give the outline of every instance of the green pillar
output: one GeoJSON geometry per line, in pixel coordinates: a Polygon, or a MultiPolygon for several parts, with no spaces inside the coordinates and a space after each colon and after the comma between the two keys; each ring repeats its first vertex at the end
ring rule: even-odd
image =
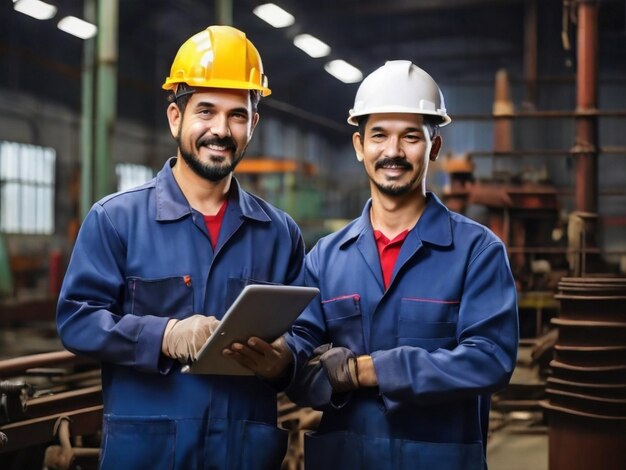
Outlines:
{"type": "Polygon", "coordinates": [[[0,298],[6,297],[12,294],[13,290],[13,285],[12,278],[8,256],[5,244],[4,237],[2,233],[0,233],[0,298]]]}
{"type": "Polygon", "coordinates": [[[233,23],[233,17],[232,13],[233,11],[232,0],[216,0],[216,11],[217,23],[221,25],[226,25],[231,26],[233,23]]]}
{"type": "MultiPolygon", "coordinates": [[[[80,215],[82,221],[86,215],[94,201],[93,182],[94,138],[94,75],[95,45],[96,37],[84,41],[83,48],[82,91],[81,142],[80,148],[81,154],[80,215]]],[[[96,0],[85,0],[84,7],[85,20],[96,24],[96,0]]]]}
{"type": "Polygon", "coordinates": [[[96,99],[95,116],[95,198],[99,199],[114,191],[113,174],[111,152],[111,144],[116,118],[117,90],[117,72],[118,46],[117,42],[118,24],[118,0],[99,0],[98,5],[98,14],[97,65],[96,99]]]}

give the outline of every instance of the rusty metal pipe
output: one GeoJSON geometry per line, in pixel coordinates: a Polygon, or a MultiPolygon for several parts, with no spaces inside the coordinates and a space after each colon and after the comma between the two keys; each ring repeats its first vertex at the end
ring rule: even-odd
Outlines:
{"type": "Polygon", "coordinates": [[[76,461],[77,457],[85,457],[89,458],[95,463],[99,456],[99,449],[93,448],[73,448],[71,444],[70,427],[71,420],[66,416],[61,416],[55,425],[54,434],[58,436],[60,445],[49,446],[46,450],[44,460],[44,464],[45,468],[53,468],[59,470],[68,470],[74,468],[82,468],[76,461]]]}
{"type": "Polygon", "coordinates": [[[593,213],[597,212],[598,194],[598,144],[597,117],[593,115],[585,115],[585,113],[595,111],[597,107],[597,84],[598,64],[597,60],[598,46],[598,5],[597,0],[579,0],[577,10],[578,14],[577,33],[577,113],[581,113],[576,118],[576,140],[575,147],[578,151],[576,174],[576,207],[578,211],[593,213]]]}
{"type": "Polygon", "coordinates": [[[0,427],[0,433],[4,433],[7,438],[4,444],[0,449],[0,454],[32,446],[49,442],[55,428],[55,424],[60,416],[66,416],[71,420],[73,430],[76,435],[94,434],[101,429],[102,419],[102,405],[97,405],[92,407],[77,409],[60,414],[50,415],[7,424],[0,427]]]}
{"type": "Polygon", "coordinates": [[[0,361],[0,377],[5,377],[17,375],[33,368],[51,366],[57,366],[60,364],[75,364],[87,362],[92,362],[87,358],[77,356],[68,351],[58,351],[56,352],[44,353],[18,357],[0,361]]]}
{"type": "Polygon", "coordinates": [[[537,0],[531,0],[525,4],[524,21],[524,80],[526,88],[526,94],[523,108],[533,110],[536,108],[537,91],[538,36],[538,9],[537,0]]]}

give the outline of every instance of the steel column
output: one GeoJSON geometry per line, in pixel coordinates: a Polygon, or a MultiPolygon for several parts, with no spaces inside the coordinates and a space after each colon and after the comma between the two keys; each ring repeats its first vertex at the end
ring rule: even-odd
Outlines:
{"type": "Polygon", "coordinates": [[[537,0],[531,0],[525,4],[524,21],[524,77],[526,92],[525,98],[522,107],[533,111],[536,107],[537,93],[537,77],[538,69],[537,65],[538,57],[538,20],[537,13],[538,11],[537,0]]]}
{"type": "Polygon", "coordinates": [[[592,213],[597,212],[598,198],[598,165],[597,161],[598,155],[597,116],[593,114],[597,106],[597,82],[598,64],[597,60],[598,46],[598,7],[597,0],[579,0],[578,4],[577,43],[577,113],[583,113],[576,118],[576,137],[575,148],[578,152],[576,174],[576,191],[575,198],[577,211],[592,213]]]}

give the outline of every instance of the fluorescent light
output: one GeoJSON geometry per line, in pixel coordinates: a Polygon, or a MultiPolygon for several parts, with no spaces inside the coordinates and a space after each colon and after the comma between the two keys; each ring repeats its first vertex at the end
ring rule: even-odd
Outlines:
{"type": "Polygon", "coordinates": [[[343,60],[339,59],[328,62],[324,67],[327,72],[339,80],[345,83],[355,83],[361,81],[363,78],[362,72],[357,68],[346,62],[343,60]]]}
{"type": "Polygon", "coordinates": [[[97,32],[97,28],[95,25],[73,16],[67,16],[60,20],[57,26],[59,29],[82,39],[88,39],[94,36],[97,32]]]}
{"type": "Polygon", "coordinates": [[[57,11],[57,7],[39,0],[14,0],[14,10],[40,20],[46,20],[54,17],[57,11]]]}
{"type": "Polygon", "coordinates": [[[293,41],[294,45],[302,50],[312,57],[315,58],[323,57],[329,55],[332,49],[325,43],[313,36],[308,34],[301,34],[294,37],[293,41]]]}
{"type": "Polygon", "coordinates": [[[267,3],[257,6],[253,11],[254,14],[276,28],[282,28],[294,24],[295,20],[294,16],[273,3],[267,3]]]}

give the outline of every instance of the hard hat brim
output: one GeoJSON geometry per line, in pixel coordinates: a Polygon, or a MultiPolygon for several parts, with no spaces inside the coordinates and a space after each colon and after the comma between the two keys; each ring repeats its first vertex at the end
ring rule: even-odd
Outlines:
{"type": "Polygon", "coordinates": [[[442,127],[451,123],[452,119],[443,111],[443,114],[433,112],[433,113],[421,110],[417,111],[414,108],[393,106],[394,107],[383,107],[367,110],[367,112],[357,113],[353,113],[351,109],[347,122],[351,125],[358,126],[359,118],[373,114],[394,113],[398,113],[417,114],[437,117],[442,120],[437,126],[442,127]]]}
{"type": "Polygon", "coordinates": [[[224,81],[214,80],[209,83],[211,84],[205,84],[205,82],[201,80],[197,81],[191,80],[182,81],[178,80],[168,80],[162,85],[162,89],[167,90],[174,90],[178,84],[183,83],[193,87],[208,88],[255,90],[260,91],[262,97],[266,97],[271,94],[271,90],[266,87],[257,86],[253,85],[248,82],[243,83],[234,81],[222,80],[224,81]]]}

